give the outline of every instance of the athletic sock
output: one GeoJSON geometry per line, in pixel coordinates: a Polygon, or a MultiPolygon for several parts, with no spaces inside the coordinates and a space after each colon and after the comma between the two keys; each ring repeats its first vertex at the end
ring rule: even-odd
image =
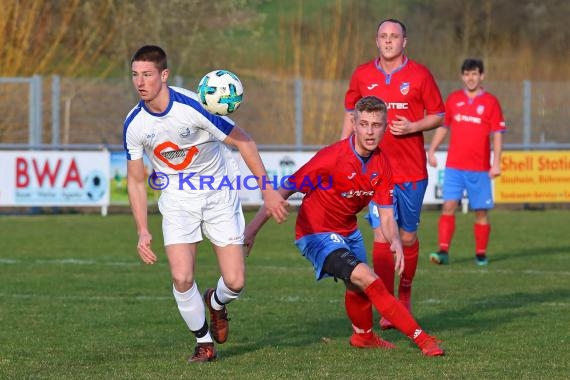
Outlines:
{"type": "Polygon", "coordinates": [[[345,306],[346,312],[350,320],[351,320],[354,332],[359,333],[366,333],[371,331],[373,327],[373,320],[372,305],[369,299],[365,293],[352,291],[347,289],[345,292],[345,306]]]}
{"type": "Polygon", "coordinates": [[[197,343],[213,343],[213,341],[209,331],[209,327],[208,324],[206,320],[204,320],[204,323],[202,327],[198,330],[193,332],[196,338],[197,343]]]}
{"type": "Polygon", "coordinates": [[[490,224],[479,224],[475,223],[474,226],[475,245],[475,249],[476,255],[484,256],[486,253],[491,229],[490,224]]]}
{"type": "Polygon", "coordinates": [[[415,275],[418,263],[419,249],[419,239],[418,239],[410,246],[403,246],[404,260],[404,270],[400,278],[398,293],[399,300],[406,305],[410,306],[410,312],[411,310],[411,295],[413,279],[415,275]]]}
{"type": "Polygon", "coordinates": [[[420,328],[421,329],[416,330],[411,338],[420,348],[422,344],[427,338],[431,338],[431,336],[429,335],[424,331],[420,328]]]}
{"type": "Polygon", "coordinates": [[[439,243],[439,250],[444,252],[448,252],[454,234],[455,228],[455,215],[441,215],[439,219],[438,227],[439,243]]]}
{"type": "Polygon", "coordinates": [[[421,328],[408,311],[396,298],[389,293],[381,280],[377,279],[368,286],[365,290],[366,294],[380,314],[390,321],[397,329],[412,339],[416,338],[421,334],[422,330],[421,328]]]}
{"type": "Polygon", "coordinates": [[[390,248],[390,244],[388,243],[374,242],[372,256],[374,270],[383,282],[388,292],[393,295],[394,293],[395,264],[394,259],[394,255],[390,248]]]}
{"type": "Polygon", "coordinates": [[[179,311],[187,326],[195,335],[198,343],[208,342],[212,342],[212,339],[208,330],[205,314],[205,307],[196,283],[194,283],[192,287],[187,291],[183,293],[179,292],[173,285],[173,294],[177,304],[179,311]]]}
{"type": "Polygon", "coordinates": [[[240,297],[241,292],[235,292],[227,287],[224,282],[221,276],[218,281],[217,286],[215,290],[212,295],[211,304],[212,308],[216,310],[220,310],[227,304],[240,297]]]}

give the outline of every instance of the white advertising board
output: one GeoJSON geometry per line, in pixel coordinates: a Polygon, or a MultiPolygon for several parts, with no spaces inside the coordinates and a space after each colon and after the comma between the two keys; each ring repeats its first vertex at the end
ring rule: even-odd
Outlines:
{"type": "Polygon", "coordinates": [[[110,161],[108,152],[33,151],[5,151],[0,153],[0,206],[107,206],[109,202],[109,173],[110,161]]]}

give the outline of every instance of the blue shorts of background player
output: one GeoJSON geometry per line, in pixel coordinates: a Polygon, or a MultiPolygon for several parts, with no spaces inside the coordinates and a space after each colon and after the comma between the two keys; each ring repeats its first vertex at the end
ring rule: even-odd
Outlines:
{"type": "Polygon", "coordinates": [[[444,173],[443,190],[443,201],[459,201],[462,197],[465,190],[467,193],[470,208],[474,210],[492,209],[494,205],[492,193],[492,181],[487,171],[475,171],[461,170],[450,168],[446,168],[444,173]]]}
{"type": "Polygon", "coordinates": [[[337,233],[331,232],[311,234],[298,239],[295,243],[303,256],[312,263],[315,273],[316,279],[319,280],[325,277],[330,277],[330,275],[323,271],[323,266],[327,257],[333,252],[341,249],[345,249],[349,251],[359,260],[363,263],[367,263],[366,252],[364,242],[361,232],[357,229],[348,236],[343,236],[337,233]]]}
{"type": "MultiPolygon", "coordinates": [[[[428,185],[428,179],[415,182],[407,182],[400,184],[395,184],[393,193],[394,209],[394,213],[396,221],[399,227],[405,231],[412,233],[418,230],[420,222],[420,216],[422,208],[424,196],[428,185]]],[[[369,205],[369,211],[366,217],[373,229],[380,227],[381,223],[377,209],[378,206],[372,202],[369,205]]]]}

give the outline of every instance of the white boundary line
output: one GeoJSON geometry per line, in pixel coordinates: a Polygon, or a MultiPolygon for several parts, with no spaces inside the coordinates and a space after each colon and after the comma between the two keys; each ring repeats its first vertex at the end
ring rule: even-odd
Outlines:
{"type": "Polygon", "coordinates": [[[83,300],[91,302],[92,301],[117,301],[124,302],[126,299],[138,301],[174,301],[173,296],[131,296],[126,295],[124,296],[98,296],[88,295],[84,296],[74,295],[64,295],[42,294],[16,294],[0,293],[0,297],[7,297],[19,299],[36,299],[40,298],[44,299],[46,298],[64,300],[76,300],[80,301],[83,300]]]}
{"type": "MultiPolygon", "coordinates": [[[[100,261],[89,259],[70,258],[60,259],[48,259],[24,260],[9,258],[0,258],[0,265],[16,265],[21,264],[30,265],[90,265],[113,266],[140,266],[144,264],[137,260],[131,261],[100,261]]],[[[520,274],[540,276],[551,275],[570,276],[570,271],[544,271],[532,269],[521,270],[499,269],[493,269],[492,264],[486,268],[463,269],[450,268],[450,270],[445,272],[446,275],[463,274],[481,274],[485,275],[500,274],[520,274]]],[[[263,268],[276,270],[291,269],[274,265],[256,265],[257,268],[263,268]]],[[[166,264],[166,262],[157,264],[166,264]]]]}

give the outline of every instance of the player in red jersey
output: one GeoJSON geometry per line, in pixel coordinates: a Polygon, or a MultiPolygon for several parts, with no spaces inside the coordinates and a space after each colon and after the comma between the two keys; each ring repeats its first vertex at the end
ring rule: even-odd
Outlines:
{"type": "MultiPolygon", "coordinates": [[[[398,298],[411,311],[411,288],[418,261],[419,243],[417,232],[420,221],[420,214],[427,185],[427,173],[423,131],[435,128],[443,123],[444,106],[439,89],[433,77],[427,68],[403,55],[407,41],[405,25],[398,20],[388,19],[379,23],[377,30],[376,43],[379,50],[379,57],[356,68],[352,76],[345,97],[346,112],[342,135],[343,139],[351,133],[351,118],[355,103],[364,96],[373,95],[382,99],[388,104],[388,131],[382,141],[380,147],[390,160],[395,186],[394,192],[395,214],[404,248],[405,269],[399,280],[398,298]]],[[[369,214],[369,220],[374,230],[373,265],[375,271],[384,282],[390,293],[394,295],[394,259],[388,242],[381,230],[377,209],[372,204],[369,214]]],[[[383,317],[380,324],[384,328],[392,328],[389,320],[383,317]]]]}
{"type": "MultiPolygon", "coordinates": [[[[349,341],[352,346],[367,348],[396,348],[393,344],[380,339],[373,330],[371,302],[381,314],[389,316],[397,329],[414,341],[426,356],[439,356],[445,354],[436,339],[424,332],[405,307],[390,294],[383,283],[366,263],[366,254],[362,236],[357,225],[357,213],[371,202],[375,204],[383,220],[382,229],[396,258],[393,269],[401,273],[404,269],[403,250],[394,216],[392,194],[393,185],[390,167],[386,158],[378,146],[386,128],[387,105],[377,97],[370,96],[360,99],[356,104],[354,114],[354,135],[322,149],[307,163],[293,174],[279,192],[286,199],[297,191],[305,193],[296,221],[296,244],[304,257],[312,263],[318,281],[326,276],[343,280],[346,286],[345,303],[348,316],[353,326],[353,333],[349,341]]],[[[263,206],[246,228],[244,245],[250,250],[258,231],[268,219],[267,209],[263,206]]]]}
{"type": "Polygon", "coordinates": [[[444,202],[439,222],[439,251],[430,255],[430,260],[437,264],[448,264],[449,260],[448,252],[455,229],[455,211],[464,191],[468,192],[469,205],[475,212],[475,222],[474,227],[476,264],[481,265],[488,265],[486,253],[490,232],[488,212],[494,206],[492,194],[492,179],[500,175],[500,161],[502,149],[502,135],[506,129],[501,107],[496,97],[485,91],[482,85],[484,77],[484,66],[482,61],[477,59],[466,59],[461,66],[463,88],[450,94],[446,101],[446,114],[444,126],[439,128],[433,136],[428,153],[429,164],[433,166],[437,165],[435,154],[436,149],[444,140],[448,130],[451,132],[444,176],[443,193],[444,202]],[[491,166],[489,134],[493,136],[493,157],[491,166]]]}

